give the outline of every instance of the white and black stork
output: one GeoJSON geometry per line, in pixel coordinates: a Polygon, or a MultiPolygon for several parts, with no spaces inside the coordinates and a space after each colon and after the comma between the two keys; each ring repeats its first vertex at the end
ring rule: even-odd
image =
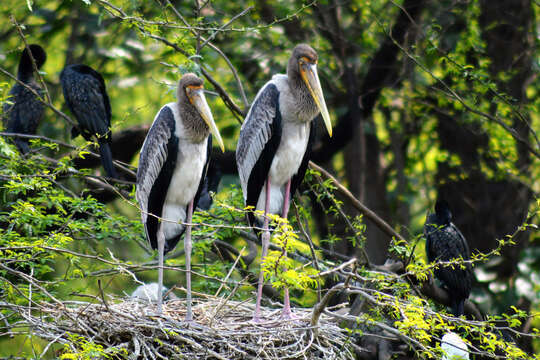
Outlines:
{"type": "MultiPolygon", "coordinates": [[[[330,137],[332,133],[330,117],[325,102],[317,71],[318,56],[315,50],[306,44],[300,44],[295,47],[289,60],[286,75],[280,74],[273,76],[258,93],[241,128],[236,154],[238,170],[246,206],[252,206],[257,210],[262,210],[266,213],[278,214],[286,219],[288,211],[290,199],[302,181],[307,168],[314,139],[314,128],[313,121],[320,112],[330,137]]],[[[263,227],[262,242],[262,260],[266,256],[270,241],[269,222],[267,217],[257,218],[252,212],[248,212],[248,221],[251,226],[263,227]]],[[[254,321],[260,322],[260,304],[264,279],[260,272],[254,321]]],[[[292,317],[288,291],[286,287],[284,297],[283,318],[288,319],[292,317]]]]}
{"type": "Polygon", "coordinates": [[[203,92],[203,81],[194,74],[187,73],[179,81],[177,93],[177,102],[167,104],[161,108],[155,118],[142,147],[137,174],[136,197],[139,203],[146,236],[153,249],[158,249],[159,257],[158,290],[158,312],[161,313],[162,307],[163,269],[163,255],[172,250],[185,232],[184,244],[186,261],[187,299],[187,321],[192,321],[191,298],[191,223],[194,204],[197,204],[203,185],[210,157],[212,142],[212,134],[216,139],[222,151],[224,151],[224,145],[203,92]]]}
{"type": "MultiPolygon", "coordinates": [[[[429,262],[450,262],[460,259],[466,261],[470,260],[470,252],[468,244],[465,238],[458,228],[451,221],[452,215],[448,203],[441,199],[436,202],[435,209],[435,213],[428,215],[424,227],[424,234],[426,238],[426,253],[429,262]]],[[[470,263],[466,262],[463,269],[459,264],[442,264],[437,266],[434,271],[436,277],[448,291],[451,301],[452,312],[456,316],[461,316],[464,312],[464,302],[469,296],[472,288],[473,274],[472,268],[470,263]]]]}
{"type": "MultiPolygon", "coordinates": [[[[3,122],[7,132],[34,135],[44,112],[45,105],[30,90],[20,83],[16,83],[9,92],[10,97],[3,107],[3,122]]],[[[17,79],[24,84],[37,91],[38,93],[42,91],[41,86],[34,80],[34,68],[32,63],[32,57],[35,61],[37,69],[40,69],[46,60],[46,53],[40,45],[32,44],[23,50],[19,62],[17,79]],[[28,49],[30,50],[31,58],[28,49]]],[[[26,154],[29,150],[28,139],[22,138],[15,138],[14,142],[21,153],[26,154]]]]}

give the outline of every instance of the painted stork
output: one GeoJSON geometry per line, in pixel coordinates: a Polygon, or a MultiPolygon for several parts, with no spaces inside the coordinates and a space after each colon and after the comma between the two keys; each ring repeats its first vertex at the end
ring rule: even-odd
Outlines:
{"type": "MultiPolygon", "coordinates": [[[[9,93],[10,97],[3,107],[3,118],[4,126],[7,132],[34,135],[44,112],[45,105],[27,88],[20,83],[16,83],[11,89],[9,93]]],[[[32,44],[23,50],[20,59],[18,69],[17,79],[21,82],[40,93],[42,89],[40,85],[34,80],[34,69],[28,49],[30,49],[31,55],[35,61],[37,69],[40,69],[46,60],[46,53],[40,45],[32,44]]],[[[22,138],[15,138],[14,142],[21,153],[26,154],[29,150],[28,139],[22,138]]]]}
{"type": "Polygon", "coordinates": [[[158,249],[159,258],[158,289],[158,313],[162,311],[163,262],[164,255],[175,247],[185,230],[184,246],[186,259],[187,301],[186,321],[192,321],[191,300],[191,223],[194,203],[196,205],[204,183],[211,152],[212,140],[210,133],[215,137],[222,151],[224,151],[224,145],[205,98],[203,90],[203,81],[194,74],[187,73],[179,81],[177,93],[177,102],[167,104],[161,108],[155,118],[142,147],[137,174],[136,192],[147,237],[153,249],[158,249]]]}
{"type": "MultiPolygon", "coordinates": [[[[273,76],[258,93],[241,128],[236,154],[238,170],[246,206],[252,206],[257,210],[264,210],[264,214],[278,214],[287,219],[290,199],[302,181],[308,164],[314,137],[314,128],[313,121],[320,112],[330,137],[332,133],[330,117],[325,102],[317,71],[318,56],[315,50],[304,43],[295,47],[289,60],[286,75],[280,74],[273,76]]],[[[262,242],[262,260],[266,255],[269,247],[270,237],[267,217],[257,218],[252,212],[248,212],[248,221],[251,226],[263,227],[262,242]]],[[[261,270],[259,278],[255,313],[253,320],[260,323],[260,304],[264,278],[261,270]]],[[[287,287],[284,294],[284,305],[282,317],[290,320],[292,316],[287,287]]]]}
{"type": "Polygon", "coordinates": [[[60,76],[64,97],[70,110],[78,121],[78,127],[72,127],[72,139],[81,134],[86,141],[91,141],[93,137],[97,137],[102,164],[105,171],[109,177],[116,177],[116,172],[112,161],[111,144],[111,132],[110,128],[111,120],[111,107],[104,80],[101,74],[89,66],[81,64],[67,65],[62,71],[60,76]]]}
{"type": "MultiPolygon", "coordinates": [[[[424,226],[424,234],[426,238],[426,253],[429,262],[446,262],[458,259],[466,260],[470,260],[470,251],[466,240],[460,231],[451,221],[452,215],[448,203],[444,200],[437,200],[435,207],[435,212],[429,215],[424,226]]],[[[465,263],[463,268],[456,264],[450,265],[439,265],[434,272],[436,277],[448,291],[451,301],[452,312],[456,316],[461,316],[464,312],[464,302],[469,296],[471,291],[473,276],[472,268],[470,263],[465,263]]]]}

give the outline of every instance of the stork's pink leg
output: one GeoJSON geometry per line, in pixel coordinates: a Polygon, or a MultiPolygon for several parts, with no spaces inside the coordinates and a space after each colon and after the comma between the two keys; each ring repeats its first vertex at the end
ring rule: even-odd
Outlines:
{"type": "MultiPolygon", "coordinates": [[[[284,306],[282,312],[281,318],[288,320],[296,318],[292,312],[290,306],[289,291],[287,287],[285,287],[284,292],[284,306]]],[[[284,200],[284,204],[282,214],[283,218],[287,219],[290,202],[290,195],[291,179],[289,179],[286,186],[284,200]]],[[[288,251],[284,250],[284,257],[287,258],[287,252],[288,251]]]]}
{"type": "MultiPolygon", "coordinates": [[[[263,233],[261,238],[262,242],[262,246],[261,263],[262,264],[267,254],[270,242],[269,220],[267,216],[269,211],[270,195],[270,177],[269,175],[266,182],[265,191],[265,207],[264,218],[263,233]]],[[[264,281],[264,276],[262,266],[261,267],[258,284],[258,289],[257,293],[256,306],[253,318],[253,321],[257,323],[261,322],[260,315],[260,306],[264,281]]]]}
{"type": "Polygon", "coordinates": [[[193,210],[193,199],[188,206],[188,212],[186,218],[186,231],[185,235],[184,244],[186,268],[186,283],[187,288],[186,303],[186,322],[193,322],[192,309],[192,305],[191,282],[191,254],[192,250],[191,231],[191,226],[193,210]]]}
{"type": "Polygon", "coordinates": [[[158,279],[157,308],[158,314],[161,315],[162,313],[163,291],[163,276],[164,254],[164,249],[165,239],[161,224],[157,233],[158,251],[158,279]]]}

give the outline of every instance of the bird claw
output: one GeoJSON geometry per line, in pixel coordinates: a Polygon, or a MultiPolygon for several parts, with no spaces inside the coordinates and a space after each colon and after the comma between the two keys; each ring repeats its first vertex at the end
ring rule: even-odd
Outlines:
{"type": "Polygon", "coordinates": [[[260,324],[264,323],[264,322],[259,315],[254,315],[252,319],[251,318],[251,322],[256,324],[260,324]]]}
{"type": "Polygon", "coordinates": [[[283,309],[282,313],[279,319],[281,320],[288,321],[294,321],[299,319],[299,317],[294,314],[290,309],[283,309]]]}

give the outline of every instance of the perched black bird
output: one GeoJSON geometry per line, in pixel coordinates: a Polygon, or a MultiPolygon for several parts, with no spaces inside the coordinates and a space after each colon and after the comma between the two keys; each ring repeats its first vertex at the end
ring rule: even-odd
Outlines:
{"type": "Polygon", "coordinates": [[[103,77],[97,71],[86,65],[76,64],[65,67],[60,75],[64,97],[69,108],[78,121],[79,126],[72,129],[72,137],[74,138],[80,134],[88,141],[92,141],[93,136],[97,137],[102,164],[105,171],[109,177],[116,177],[116,173],[112,162],[111,143],[111,132],[110,128],[111,120],[111,108],[103,77]]]}
{"type": "MultiPolygon", "coordinates": [[[[45,105],[28,89],[20,83],[16,83],[9,92],[10,98],[8,99],[10,103],[6,103],[3,108],[3,122],[7,132],[26,134],[35,134],[40,121],[43,115],[45,105]]],[[[17,78],[22,82],[38,92],[42,91],[41,86],[34,80],[34,69],[30,55],[26,47],[22,53],[19,64],[17,78]]],[[[32,44],[28,47],[36,63],[37,68],[40,69],[46,60],[46,53],[42,47],[36,44],[32,44]]],[[[28,139],[20,138],[15,138],[14,142],[23,155],[29,151],[28,139]]]]}
{"type": "MultiPolygon", "coordinates": [[[[457,259],[470,260],[470,251],[466,240],[460,231],[451,221],[452,216],[447,202],[443,200],[437,200],[435,207],[435,213],[429,215],[424,226],[424,234],[426,238],[426,249],[427,257],[429,262],[446,262],[457,259]]],[[[440,280],[443,285],[448,291],[451,301],[452,310],[455,316],[459,316],[463,314],[464,310],[464,302],[469,296],[471,291],[473,276],[472,269],[470,263],[465,263],[462,269],[459,264],[447,265],[440,265],[435,270],[435,277],[440,280]]]]}

